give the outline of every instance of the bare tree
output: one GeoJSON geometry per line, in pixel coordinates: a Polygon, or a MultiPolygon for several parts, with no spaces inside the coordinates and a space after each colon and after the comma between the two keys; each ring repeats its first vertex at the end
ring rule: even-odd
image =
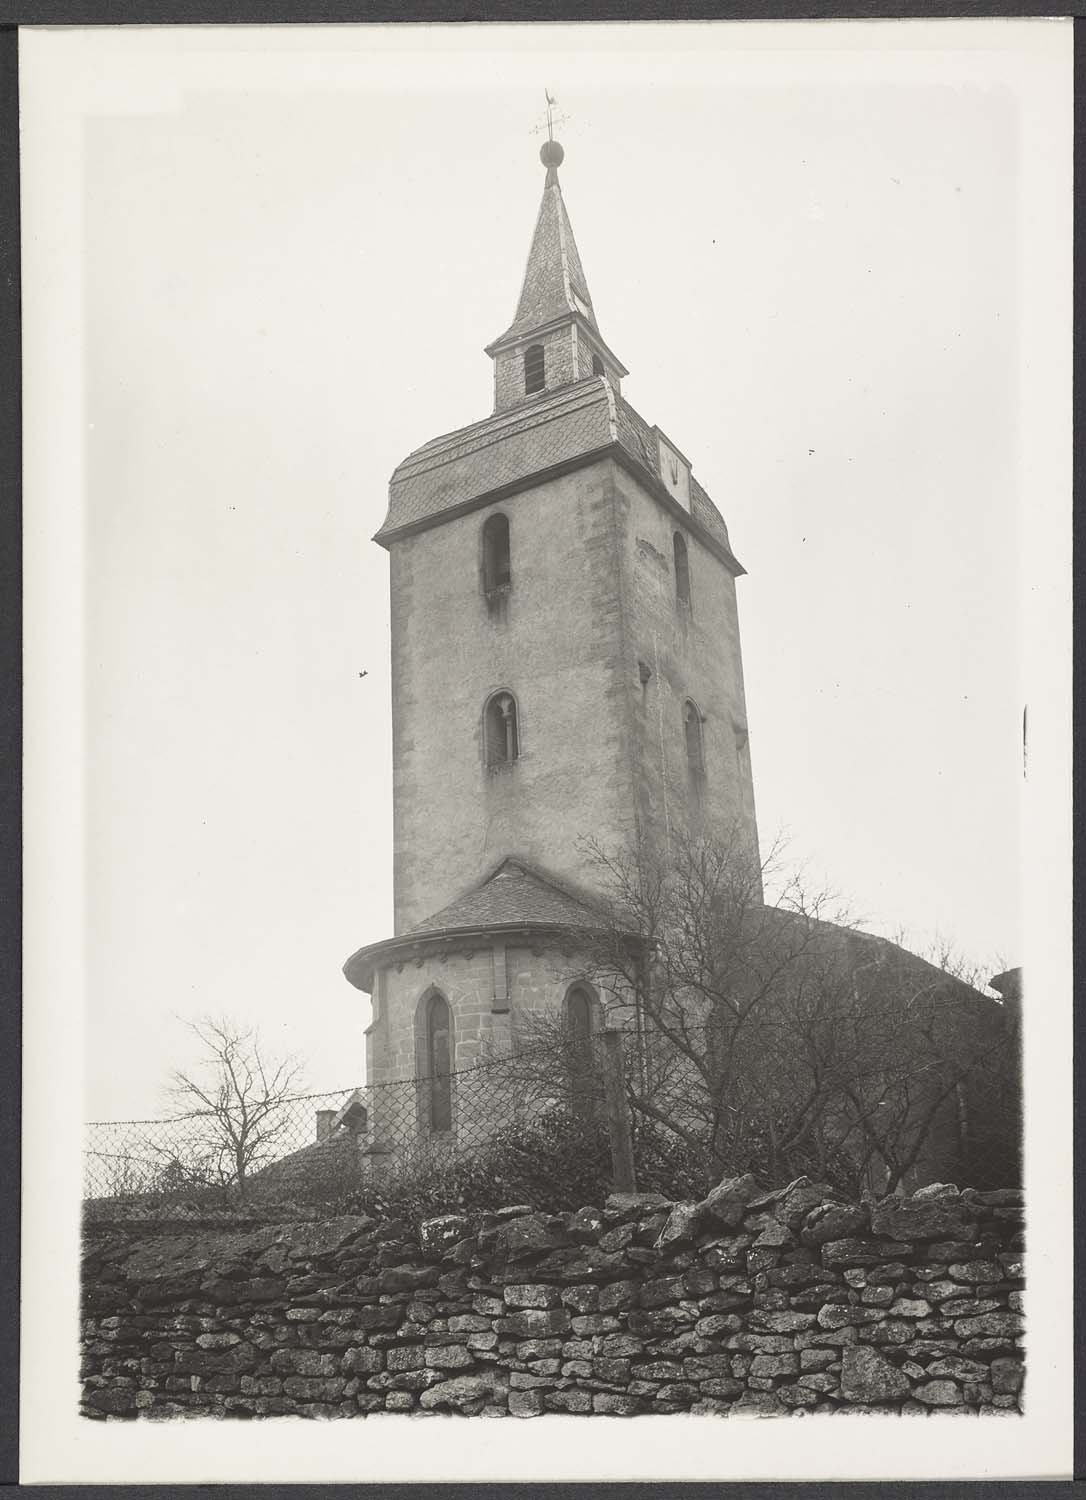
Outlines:
{"type": "MultiPolygon", "coordinates": [[[[852,1190],[890,1191],[933,1160],[963,1162],[963,1102],[1009,1051],[1000,1007],[958,975],[858,930],[832,893],[812,889],[785,867],[779,844],[760,863],[739,836],[722,842],[674,838],[666,857],[647,849],[626,860],[595,846],[591,851],[610,901],[597,933],[569,935],[588,954],[583,976],[599,993],[607,1021],[627,1030],[627,1098],[641,1138],[676,1143],[705,1179],[750,1169],[775,1182],[807,1172],[852,1190]]],[[[585,1090],[568,1056],[570,1043],[558,1019],[538,1018],[528,1024],[522,1066],[585,1090]]]]}
{"type": "Polygon", "coordinates": [[[193,1183],[235,1188],[242,1197],[251,1173],[272,1158],[291,1121],[283,1105],[300,1088],[302,1069],[296,1058],[266,1059],[257,1031],[227,1018],[209,1019],[187,1024],[201,1046],[203,1055],[192,1070],[173,1072],[169,1089],[172,1098],[185,1109],[192,1128],[182,1155],[175,1151],[168,1167],[175,1177],[193,1183]]]}

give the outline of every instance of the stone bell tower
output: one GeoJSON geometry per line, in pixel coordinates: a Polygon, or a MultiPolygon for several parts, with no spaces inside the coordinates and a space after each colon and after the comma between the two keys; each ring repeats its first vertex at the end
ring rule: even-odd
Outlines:
{"type": "MultiPolygon", "coordinates": [[[[568,953],[569,930],[592,925],[595,872],[584,838],[618,854],[644,840],[664,851],[681,831],[757,844],[734,583],[741,573],[723,520],[677,443],[634,411],[621,394],[626,370],[602,334],[558,181],[562,147],[551,139],[542,148],[545,184],[514,319],[486,349],[494,364],[493,414],[417,448],[392,473],[387,516],[375,538],[389,553],[391,569],[395,936],[360,950],[344,966],[349,981],[375,998],[367,1045],[372,1083],[463,1067],[507,1030],[518,1009],[561,1006],[576,965],[568,953]]],[[[429,1128],[456,1129],[444,1103],[429,1128]]]]}

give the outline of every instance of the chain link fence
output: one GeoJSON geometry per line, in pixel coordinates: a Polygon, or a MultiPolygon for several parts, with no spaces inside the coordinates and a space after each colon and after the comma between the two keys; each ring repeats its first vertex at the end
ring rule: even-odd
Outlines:
{"type": "Polygon", "coordinates": [[[634,1170],[639,1187],[665,1191],[674,1197],[699,1197],[723,1176],[751,1172],[767,1187],[783,1185],[804,1174],[853,1195],[877,1194],[944,1181],[982,1189],[1021,1186],[1021,1077],[1017,1035],[1001,1032],[964,1060],[950,1056],[934,1061],[915,1055],[877,1058],[865,1068],[810,1067],[806,1058],[789,1070],[784,1058],[720,1056],[708,1026],[686,1026],[673,1030],[633,1025],[624,1034],[624,1076],[634,1170]]]}
{"type": "Polygon", "coordinates": [[[988,1051],[963,1077],[946,1068],[846,1081],[807,1099],[796,1076],[767,1083],[766,1070],[734,1071],[720,1084],[708,1028],[685,1028],[682,1035],[632,1024],[588,1037],[555,1031],[546,1039],[457,1072],[266,1101],[258,1121],[210,1109],[157,1120],[89,1124],[84,1157],[84,1212],[90,1221],[199,1220],[268,1214],[277,1204],[326,1212],[369,1211],[418,1215],[523,1201],[553,1211],[599,1201],[614,1186],[660,1192],[673,1199],[700,1197],[723,1176],[750,1171],[768,1188],[805,1174],[853,1194],[916,1187],[936,1180],[983,1188],[1019,1186],[1021,1112],[1017,1050],[1009,1044],[988,1051]]]}
{"type": "MultiPolygon", "coordinates": [[[[235,1102],[221,1110],[200,1110],[161,1119],[92,1122],[86,1126],[83,1160],[84,1217],[87,1222],[200,1221],[267,1215],[276,1207],[391,1211],[402,1201],[422,1211],[430,1201],[436,1212],[494,1192],[531,1191],[536,1166],[553,1180],[542,1196],[554,1201],[565,1155],[576,1154],[587,1118],[580,1104],[570,1112],[561,1079],[554,1087],[532,1047],[463,1070],[372,1085],[265,1100],[243,1112],[235,1102]]],[[[591,1188],[606,1187],[609,1146],[603,1121],[595,1121],[597,1172],[591,1188]]],[[[579,1180],[575,1167],[568,1175],[571,1190],[579,1180]]]]}

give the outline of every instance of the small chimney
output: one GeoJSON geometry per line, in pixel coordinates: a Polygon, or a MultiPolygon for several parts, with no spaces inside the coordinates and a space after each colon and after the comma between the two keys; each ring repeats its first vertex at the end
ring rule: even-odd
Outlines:
{"type": "Polygon", "coordinates": [[[332,1109],[321,1109],[316,1111],[316,1139],[318,1143],[327,1139],[331,1135],[332,1124],[337,1112],[332,1109]]]}

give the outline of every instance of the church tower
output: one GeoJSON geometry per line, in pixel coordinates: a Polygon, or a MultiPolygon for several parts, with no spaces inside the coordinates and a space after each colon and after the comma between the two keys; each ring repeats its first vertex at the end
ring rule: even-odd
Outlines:
{"type": "MultiPolygon", "coordinates": [[[[390,553],[391,593],[395,936],[354,953],[344,968],[350,982],[373,995],[373,1021],[367,1035],[368,1079],[379,1082],[463,1068],[507,1034],[519,1009],[561,1007],[577,964],[568,951],[568,932],[593,925],[596,872],[585,838],[616,855],[645,844],[664,852],[676,836],[756,839],[735,588],[743,569],[732,552],[726,525],[676,442],[641,417],[622,396],[626,370],[601,331],[559,183],[562,146],[549,139],[540,153],[547,175],[513,322],[486,349],[495,369],[493,414],[423,445],[395,468],[378,541],[390,553]]],[[[449,1110],[439,1101],[421,1128],[455,1129],[449,1110]]]]}

